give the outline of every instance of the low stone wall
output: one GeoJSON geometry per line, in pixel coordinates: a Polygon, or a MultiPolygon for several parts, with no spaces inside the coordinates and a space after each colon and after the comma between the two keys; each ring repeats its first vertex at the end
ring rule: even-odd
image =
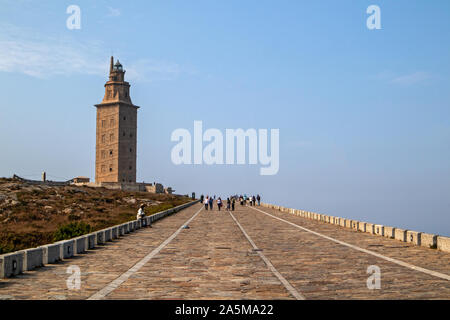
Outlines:
{"type": "Polygon", "coordinates": [[[328,223],[355,231],[368,233],[401,241],[428,248],[435,249],[450,253],[450,238],[436,235],[419,232],[411,230],[406,230],[398,228],[353,220],[337,217],[324,215],[303,210],[292,209],[270,204],[261,203],[261,206],[293,214],[308,219],[319,221],[324,223],[328,223]]]}
{"type": "Polygon", "coordinates": [[[78,237],[73,239],[60,241],[55,243],[2,255],[0,255],[0,278],[6,278],[49,264],[57,263],[62,260],[69,259],[90,249],[94,249],[97,246],[139,229],[144,226],[180,211],[198,202],[197,200],[143,218],[142,220],[135,220],[78,237]]]}

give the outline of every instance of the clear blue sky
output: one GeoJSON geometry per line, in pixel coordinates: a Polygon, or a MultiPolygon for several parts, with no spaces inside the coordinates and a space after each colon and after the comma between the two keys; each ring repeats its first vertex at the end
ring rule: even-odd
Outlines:
{"type": "Polygon", "coordinates": [[[85,175],[94,178],[95,154],[95,104],[102,100],[111,52],[121,61],[127,71],[133,102],[140,106],[138,121],[138,181],[158,181],[172,186],[180,193],[207,193],[225,196],[232,193],[261,193],[264,201],[307,210],[450,236],[450,25],[450,4],[449,0],[343,1],[205,1],[50,1],[0,0],[0,160],[0,176],[21,175],[36,179],[44,169],[54,179],[85,175]],[[202,120],[205,128],[257,128],[280,128],[280,170],[276,176],[259,176],[259,166],[174,166],[170,159],[172,131],[178,128],[193,129],[193,120],[202,120]],[[81,30],[66,29],[66,9],[71,3],[81,7],[81,30]],[[368,30],[366,9],[371,3],[381,7],[382,30],[368,30]]]}

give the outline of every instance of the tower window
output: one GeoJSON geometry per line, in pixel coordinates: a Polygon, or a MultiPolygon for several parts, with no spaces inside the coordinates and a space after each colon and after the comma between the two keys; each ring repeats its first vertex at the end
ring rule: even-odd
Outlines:
{"type": "Polygon", "coordinates": [[[127,135],[125,134],[127,133],[123,132],[123,136],[127,135]]]}
{"type": "Polygon", "coordinates": [[[103,144],[104,143],[106,142],[106,138],[105,135],[102,135],[102,140],[101,138],[103,144]]]}
{"type": "Polygon", "coordinates": [[[124,115],[123,120],[126,120],[126,116],[125,117],[124,115]]]}
{"type": "Polygon", "coordinates": [[[103,174],[106,170],[106,167],[107,166],[103,165],[101,167],[101,171],[103,174]]]}
{"type": "Polygon", "coordinates": [[[113,127],[114,125],[114,119],[110,119],[110,127],[113,127]]]}
{"type": "Polygon", "coordinates": [[[132,148],[130,148],[130,154],[132,152],[132,148]]]}
{"type": "Polygon", "coordinates": [[[107,151],[103,150],[101,152],[101,157],[102,159],[106,158],[106,152],[107,151]]]}
{"type": "Polygon", "coordinates": [[[129,166],[129,170],[132,170],[132,166],[129,166]]]}
{"type": "Polygon", "coordinates": [[[133,136],[133,133],[130,133],[130,138],[134,137],[133,136]]]}
{"type": "Polygon", "coordinates": [[[110,141],[113,142],[114,140],[114,134],[110,134],[110,141]]]}
{"type": "Polygon", "coordinates": [[[101,122],[101,126],[104,127],[106,127],[106,120],[102,120],[101,122]]]}
{"type": "Polygon", "coordinates": [[[110,166],[109,171],[112,172],[113,171],[112,166],[110,166]]]}
{"type": "Polygon", "coordinates": [[[113,150],[110,150],[109,153],[112,158],[113,152],[113,150]]]}

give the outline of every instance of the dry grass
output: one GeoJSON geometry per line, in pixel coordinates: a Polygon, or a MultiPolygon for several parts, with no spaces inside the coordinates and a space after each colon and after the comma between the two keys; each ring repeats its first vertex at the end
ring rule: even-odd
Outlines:
{"type": "Polygon", "coordinates": [[[147,204],[146,211],[147,215],[177,206],[190,201],[189,198],[174,195],[162,194],[154,194],[142,192],[130,192],[111,190],[100,188],[78,187],[74,186],[54,187],[42,185],[32,185],[7,178],[0,178],[0,254],[51,243],[54,239],[55,232],[61,227],[72,222],[83,222],[89,224],[93,231],[98,230],[135,219],[139,205],[143,203],[147,204]]]}

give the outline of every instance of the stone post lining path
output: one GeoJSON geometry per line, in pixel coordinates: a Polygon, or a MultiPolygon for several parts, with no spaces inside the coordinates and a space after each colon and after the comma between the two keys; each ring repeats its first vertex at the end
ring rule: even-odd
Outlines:
{"type": "Polygon", "coordinates": [[[204,211],[199,203],[155,223],[152,228],[142,229],[62,263],[46,266],[13,278],[0,280],[0,298],[23,299],[160,299],[296,299],[300,298],[311,299],[450,299],[450,254],[336,226],[307,219],[268,208],[237,206],[235,211],[230,214],[226,211],[204,211]],[[371,290],[367,288],[367,267],[377,265],[381,271],[381,290],[371,290]],[[70,275],[65,272],[70,265],[77,265],[81,271],[81,290],[69,290],[66,283],[70,275]],[[189,228],[183,228],[188,220],[189,228]]]}

